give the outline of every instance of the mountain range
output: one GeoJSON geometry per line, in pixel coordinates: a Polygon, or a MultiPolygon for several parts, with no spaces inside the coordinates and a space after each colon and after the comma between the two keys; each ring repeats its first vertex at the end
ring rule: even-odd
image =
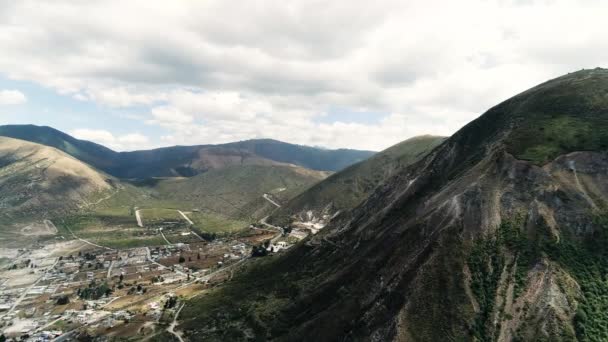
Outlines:
{"type": "Polygon", "coordinates": [[[292,164],[319,171],[337,171],[371,156],[375,152],[344,149],[330,150],[286,143],[269,139],[250,140],[219,145],[177,146],[142,151],[124,152],[116,152],[98,144],[78,139],[50,127],[29,125],[0,125],[0,135],[54,147],[83,161],[94,167],[118,178],[140,178],[182,176],[188,177],[208,171],[234,165],[263,165],[292,164]]]}
{"type": "Polygon", "coordinates": [[[422,157],[385,179],[357,206],[336,216],[327,227],[278,258],[261,260],[251,265],[226,286],[190,302],[181,314],[185,321],[180,325],[189,340],[364,341],[603,341],[608,335],[608,287],[605,276],[608,268],[608,69],[595,69],[576,72],[543,83],[495,106],[422,157]]]}
{"type": "Polygon", "coordinates": [[[95,143],[77,139],[53,128],[30,125],[0,125],[1,170],[0,183],[3,210],[0,221],[4,226],[59,217],[85,211],[94,203],[98,206],[130,208],[147,205],[201,209],[236,219],[257,220],[271,213],[275,206],[262,197],[265,193],[272,194],[277,201],[285,202],[326,177],[334,171],[362,160],[374,152],[351,150],[330,150],[290,144],[268,139],[244,141],[220,145],[178,146],[144,151],[116,152],[95,143]]]}
{"type": "Polygon", "coordinates": [[[423,136],[409,139],[377,154],[368,151],[320,149],[267,140],[253,140],[220,145],[179,146],[146,151],[116,152],[91,142],[82,141],[49,127],[0,125],[0,225],[74,215],[78,221],[121,222],[112,229],[134,225],[134,208],[147,208],[150,217],[169,209],[216,215],[250,223],[265,218],[282,227],[304,222],[321,222],[324,228],[277,256],[252,259],[230,274],[230,281],[188,301],[181,314],[179,328],[188,340],[215,341],[446,341],[604,341],[608,335],[608,146],[608,70],[598,68],[568,74],[538,85],[495,106],[450,137],[423,136]]]}

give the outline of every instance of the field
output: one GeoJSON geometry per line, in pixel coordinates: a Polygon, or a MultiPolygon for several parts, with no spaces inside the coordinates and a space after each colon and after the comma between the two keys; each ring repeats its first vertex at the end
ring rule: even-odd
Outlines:
{"type": "Polygon", "coordinates": [[[169,224],[182,226],[183,225],[187,225],[187,223],[183,217],[179,214],[177,210],[173,209],[153,208],[148,209],[143,209],[139,210],[145,228],[146,227],[150,227],[169,224]]]}
{"type": "Polygon", "coordinates": [[[204,232],[217,234],[232,233],[239,231],[248,226],[246,221],[230,219],[218,214],[203,212],[190,212],[185,214],[191,219],[194,224],[194,228],[204,232]]]}

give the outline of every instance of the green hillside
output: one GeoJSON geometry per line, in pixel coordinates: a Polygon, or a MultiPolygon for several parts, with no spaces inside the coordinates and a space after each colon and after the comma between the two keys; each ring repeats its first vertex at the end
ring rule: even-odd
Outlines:
{"type": "Polygon", "coordinates": [[[230,217],[245,219],[260,219],[276,208],[261,196],[266,193],[273,193],[277,201],[283,202],[288,200],[327,176],[326,172],[315,171],[293,166],[274,165],[268,166],[256,165],[230,167],[220,170],[214,170],[189,178],[177,178],[160,180],[153,185],[153,197],[161,200],[182,203],[192,209],[202,209],[218,213],[230,217]]]}
{"type": "Polygon", "coordinates": [[[272,215],[271,221],[278,224],[286,224],[291,216],[304,213],[310,210],[320,217],[319,212],[327,208],[330,209],[329,215],[338,211],[352,209],[363,201],[380,183],[401,169],[417,161],[446,139],[444,137],[428,136],[419,136],[401,142],[383,151],[364,161],[351,166],[327,178],[294,198],[272,215]]]}

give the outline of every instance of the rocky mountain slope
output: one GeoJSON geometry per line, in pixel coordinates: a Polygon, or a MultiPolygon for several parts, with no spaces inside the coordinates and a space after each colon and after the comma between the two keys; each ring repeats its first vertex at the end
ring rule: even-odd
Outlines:
{"type": "Polygon", "coordinates": [[[76,209],[85,207],[91,203],[100,199],[114,191],[116,184],[112,178],[97,171],[86,164],[54,148],[20,140],[0,136],[0,225],[4,222],[18,222],[50,217],[76,209]]]}
{"type": "Polygon", "coordinates": [[[426,135],[409,139],[390,147],[366,160],[353,165],[339,172],[332,175],[322,182],[316,184],[284,205],[271,216],[269,221],[279,225],[284,225],[294,220],[299,221],[312,221],[325,223],[327,217],[331,217],[340,211],[349,210],[360,204],[379,184],[400,170],[420,159],[446,139],[442,137],[426,135]]]}
{"type": "Polygon", "coordinates": [[[337,171],[371,156],[375,152],[343,149],[329,150],[285,143],[269,139],[251,140],[218,145],[184,146],[176,146],[151,150],[127,152],[116,152],[97,144],[77,139],[52,128],[30,125],[0,125],[0,135],[29,141],[57,148],[85,162],[118,178],[137,178],[183,176],[188,177],[211,170],[237,165],[259,165],[290,164],[321,171],[337,171]]]}
{"type": "Polygon", "coordinates": [[[458,132],[424,158],[385,181],[357,208],[340,216],[321,232],[279,258],[259,260],[239,275],[225,288],[194,300],[182,313],[186,321],[181,325],[190,340],[225,340],[334,341],[338,340],[385,341],[539,341],[604,341],[608,335],[608,286],[605,279],[608,269],[608,150],[608,70],[597,69],[577,72],[543,83],[496,106],[458,132]]]}

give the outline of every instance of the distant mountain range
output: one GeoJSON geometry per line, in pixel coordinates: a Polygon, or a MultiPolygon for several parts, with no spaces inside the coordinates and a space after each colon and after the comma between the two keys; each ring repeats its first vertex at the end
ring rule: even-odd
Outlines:
{"type": "Polygon", "coordinates": [[[375,152],[344,149],[330,150],[291,144],[269,139],[251,140],[218,145],[178,146],[143,151],[125,152],[116,152],[98,144],[78,139],[50,127],[29,125],[0,125],[0,135],[54,147],[83,161],[100,170],[119,178],[138,178],[180,176],[188,177],[208,171],[234,165],[266,165],[291,164],[318,171],[337,171],[370,157],[375,152]]]}
{"type": "Polygon", "coordinates": [[[144,151],[116,152],[98,144],[76,139],[54,128],[29,125],[0,125],[0,208],[4,208],[0,214],[0,227],[76,214],[87,210],[92,203],[113,209],[148,205],[206,210],[230,218],[255,221],[271,213],[276,207],[262,197],[266,193],[273,194],[277,201],[286,202],[312,185],[322,180],[334,171],[366,158],[374,152],[350,150],[328,150],[284,143],[272,140],[253,140],[220,145],[180,146],[144,151]]]}

